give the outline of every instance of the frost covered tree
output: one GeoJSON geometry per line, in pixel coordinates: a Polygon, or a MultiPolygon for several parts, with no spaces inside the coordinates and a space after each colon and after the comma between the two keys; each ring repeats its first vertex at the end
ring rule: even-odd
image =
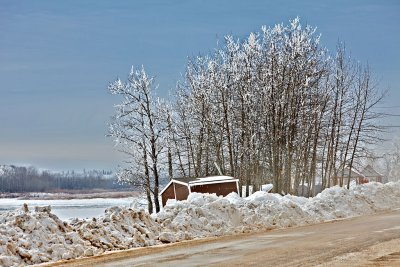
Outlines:
{"type": "Polygon", "coordinates": [[[157,213],[160,209],[158,196],[159,192],[160,160],[160,154],[164,148],[163,135],[165,128],[160,101],[154,97],[154,88],[153,77],[148,76],[143,67],[138,70],[132,69],[125,84],[119,79],[111,83],[108,88],[111,93],[122,97],[122,102],[115,106],[116,113],[112,120],[109,130],[109,134],[115,141],[118,146],[120,151],[126,155],[126,160],[124,165],[120,167],[118,177],[121,182],[126,182],[136,186],[142,187],[146,193],[149,213],[153,213],[153,202],[157,213]]]}
{"type": "MultiPolygon", "coordinates": [[[[184,84],[184,91],[178,99],[180,118],[176,123],[182,123],[182,135],[187,145],[187,168],[190,172],[194,168],[194,175],[207,174],[210,165],[214,161],[221,165],[226,174],[238,177],[244,185],[261,184],[266,176],[274,183],[277,192],[290,192],[294,151],[299,122],[298,112],[304,111],[312,105],[313,110],[318,111],[317,103],[310,103],[306,100],[321,99],[318,85],[327,74],[325,52],[318,47],[319,36],[313,37],[315,30],[310,27],[302,30],[298,20],[294,20],[289,26],[278,25],[273,28],[264,28],[261,34],[252,33],[243,43],[230,36],[225,37],[225,47],[218,49],[213,56],[198,57],[188,64],[184,84]],[[211,143],[211,148],[206,146],[211,143]]],[[[317,119],[319,113],[312,116],[306,115],[304,119],[317,119]]],[[[304,125],[310,125],[309,121],[304,121],[304,125]]]]}
{"type": "Polygon", "coordinates": [[[322,183],[323,187],[330,187],[331,180],[327,177],[339,177],[341,179],[331,181],[341,186],[349,186],[350,178],[345,185],[343,182],[345,176],[350,175],[346,170],[350,171],[352,167],[356,166],[369,155],[368,146],[382,140],[379,136],[379,132],[383,129],[377,124],[377,120],[382,117],[382,114],[374,111],[374,107],[383,100],[384,94],[379,91],[368,67],[364,67],[350,58],[347,54],[344,44],[339,44],[336,55],[331,68],[331,82],[332,94],[330,103],[329,122],[326,128],[329,133],[326,133],[323,152],[326,157],[322,166],[322,183]]]}
{"type": "Polygon", "coordinates": [[[385,172],[388,181],[391,181],[396,182],[400,180],[400,158],[399,147],[397,146],[395,152],[391,153],[387,153],[384,155],[385,167],[386,167],[385,172]]]}
{"type": "Polygon", "coordinates": [[[257,188],[264,183],[273,183],[275,192],[283,194],[294,194],[313,195],[316,191],[316,183],[321,183],[323,188],[336,184],[343,186],[346,167],[356,166],[367,152],[369,145],[380,139],[376,136],[380,129],[376,120],[380,115],[373,111],[374,106],[381,101],[383,96],[379,91],[368,68],[356,63],[347,55],[344,45],[339,44],[333,56],[320,43],[320,36],[314,27],[301,25],[299,18],[294,18],[288,25],[280,24],[270,27],[263,27],[259,33],[250,33],[245,39],[237,39],[232,36],[226,36],[223,43],[210,54],[191,58],[187,64],[185,74],[176,89],[174,101],[162,107],[151,99],[152,80],[142,71],[130,73],[127,85],[118,80],[110,86],[110,92],[124,96],[124,102],[117,107],[117,114],[110,131],[122,149],[129,157],[128,167],[123,167],[120,178],[141,183],[149,196],[159,190],[155,178],[162,164],[170,177],[199,177],[219,174],[220,169],[223,174],[237,177],[248,192],[250,186],[257,188]],[[298,192],[300,186],[307,191],[298,192]]]}
{"type": "Polygon", "coordinates": [[[368,68],[363,68],[356,64],[347,56],[343,45],[339,45],[336,56],[330,56],[326,49],[320,45],[320,37],[312,26],[303,27],[297,17],[287,25],[280,24],[270,28],[263,27],[261,33],[252,33],[242,41],[231,36],[225,36],[225,43],[210,55],[196,57],[189,61],[184,78],[177,89],[177,100],[172,111],[175,117],[174,124],[175,163],[180,176],[202,176],[216,173],[213,162],[218,164],[225,174],[239,178],[242,185],[258,187],[262,183],[273,182],[275,192],[296,194],[299,184],[308,187],[309,194],[313,194],[317,178],[323,187],[330,186],[331,177],[343,172],[345,166],[352,166],[365,151],[367,145],[375,140],[376,133],[379,129],[376,124],[377,115],[371,110],[382,98],[372,80],[368,68]]]}

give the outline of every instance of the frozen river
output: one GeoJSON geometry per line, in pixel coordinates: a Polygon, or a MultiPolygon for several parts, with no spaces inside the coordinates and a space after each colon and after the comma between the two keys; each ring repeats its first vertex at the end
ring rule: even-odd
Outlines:
{"type": "Polygon", "coordinates": [[[34,210],[34,206],[46,206],[50,205],[52,208],[52,213],[58,216],[61,220],[65,220],[71,218],[89,218],[98,216],[104,213],[104,210],[109,207],[115,206],[119,206],[130,207],[132,203],[137,201],[139,199],[131,197],[126,198],[106,198],[84,199],[58,200],[24,200],[12,198],[0,198],[0,212],[9,210],[20,209],[22,208],[23,203],[27,203],[30,210],[34,210]]]}

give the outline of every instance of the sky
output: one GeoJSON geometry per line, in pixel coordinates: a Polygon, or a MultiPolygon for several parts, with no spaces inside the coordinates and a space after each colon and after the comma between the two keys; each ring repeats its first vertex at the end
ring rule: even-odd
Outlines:
{"type": "MultiPolygon", "coordinates": [[[[240,39],[255,31],[259,31],[262,25],[272,26],[278,23],[287,24],[289,20],[299,16],[302,23],[317,27],[323,45],[333,52],[338,40],[344,41],[353,58],[369,64],[382,89],[388,92],[381,111],[400,115],[400,0],[357,0],[349,1],[293,0],[289,1],[195,0],[137,0],[133,1],[73,0],[58,1],[50,0],[0,0],[0,164],[33,165],[42,168],[55,170],[80,169],[115,169],[123,158],[116,150],[111,139],[106,136],[110,118],[113,114],[113,105],[118,103],[118,99],[107,92],[107,84],[119,77],[125,81],[131,66],[138,67],[143,65],[149,74],[155,76],[159,95],[167,98],[184,71],[188,57],[210,53],[228,33],[240,39]]],[[[392,116],[384,122],[389,125],[400,125],[400,117],[392,116]]],[[[391,138],[399,132],[393,128],[391,138]]]]}

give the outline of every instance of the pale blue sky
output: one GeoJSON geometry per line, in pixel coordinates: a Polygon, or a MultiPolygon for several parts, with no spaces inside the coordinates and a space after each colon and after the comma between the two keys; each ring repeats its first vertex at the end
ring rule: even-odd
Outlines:
{"type": "MultiPolygon", "coordinates": [[[[42,0],[30,1],[0,0],[0,164],[32,164],[49,169],[115,168],[121,158],[114,149],[112,141],[106,138],[107,125],[117,99],[106,92],[107,84],[118,76],[125,79],[131,65],[138,66],[143,64],[150,74],[155,75],[161,97],[165,96],[180,77],[188,57],[209,52],[224,35],[231,34],[237,37],[247,36],[251,31],[258,31],[262,25],[275,25],[300,15],[303,24],[307,23],[317,27],[322,36],[322,43],[333,50],[338,39],[345,41],[354,58],[369,63],[380,81],[380,87],[390,89],[385,106],[400,106],[400,1],[320,1],[252,1],[232,0],[128,1],[73,0],[67,1],[42,0]]],[[[399,114],[400,108],[386,111],[399,114]]],[[[400,121],[391,120],[395,124],[400,124],[400,121]]]]}

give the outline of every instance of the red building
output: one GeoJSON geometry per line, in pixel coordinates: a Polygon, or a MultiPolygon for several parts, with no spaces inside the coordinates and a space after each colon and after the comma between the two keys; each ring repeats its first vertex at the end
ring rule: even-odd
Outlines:
{"type": "Polygon", "coordinates": [[[367,165],[363,170],[362,172],[366,179],[368,179],[369,182],[371,182],[373,181],[382,183],[383,177],[383,175],[376,171],[371,165],[367,165]]]}
{"type": "Polygon", "coordinates": [[[160,194],[162,198],[162,204],[164,207],[168,199],[183,200],[187,199],[188,195],[192,192],[205,193],[214,193],[219,196],[220,195],[225,196],[232,192],[239,193],[238,180],[232,177],[226,176],[212,176],[214,177],[194,178],[176,178],[171,180],[161,192],[160,194]]]}

